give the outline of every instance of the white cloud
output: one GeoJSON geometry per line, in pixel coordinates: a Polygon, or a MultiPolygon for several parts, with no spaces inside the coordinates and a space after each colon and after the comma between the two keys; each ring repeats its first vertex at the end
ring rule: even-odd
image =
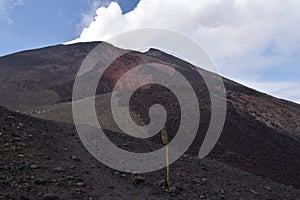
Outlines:
{"type": "Polygon", "coordinates": [[[291,0],[287,1],[279,0],[203,0],[199,1],[189,0],[141,0],[136,9],[129,13],[122,15],[122,11],[118,3],[112,2],[108,8],[102,7],[96,11],[97,15],[94,21],[86,28],[82,32],[78,41],[104,40],[118,33],[144,27],[155,27],[173,29],[181,32],[191,37],[201,43],[215,58],[227,61],[233,59],[238,64],[240,60],[249,59],[255,57],[258,62],[256,66],[268,66],[275,62],[279,62],[280,58],[262,58],[260,54],[266,50],[270,45],[274,45],[273,51],[286,55],[294,51],[299,48],[300,40],[300,29],[298,25],[300,1],[296,0],[291,0]]]}
{"type": "Polygon", "coordinates": [[[192,38],[204,46],[208,51],[218,65],[223,75],[230,77],[248,78],[248,80],[260,78],[259,73],[263,70],[271,69],[275,66],[287,62],[295,52],[300,51],[300,28],[299,24],[300,14],[299,10],[300,6],[300,0],[203,0],[199,1],[191,0],[141,0],[135,9],[127,14],[123,15],[120,6],[114,2],[107,7],[100,7],[96,12],[96,16],[92,22],[82,31],[79,38],[72,42],[79,42],[101,40],[105,40],[116,34],[138,28],[153,27],[170,29],[178,31],[192,38]]]}
{"type": "Polygon", "coordinates": [[[16,6],[23,5],[23,0],[0,0],[0,21],[4,20],[6,23],[11,24],[14,22],[12,18],[10,16],[10,12],[15,9],[16,6]]]}
{"type": "Polygon", "coordinates": [[[81,14],[81,20],[79,24],[77,26],[78,31],[81,32],[82,30],[83,29],[89,26],[92,21],[94,21],[94,20],[96,16],[96,10],[100,7],[106,7],[110,4],[110,0],[87,0],[87,4],[88,4],[89,8],[88,10],[82,13],[81,14]]]}

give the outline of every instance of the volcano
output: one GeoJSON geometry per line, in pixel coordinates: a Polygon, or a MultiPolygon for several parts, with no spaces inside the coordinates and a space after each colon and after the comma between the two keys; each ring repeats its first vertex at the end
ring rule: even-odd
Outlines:
{"type": "MultiPolygon", "coordinates": [[[[226,90],[227,111],[225,124],[221,136],[212,152],[203,160],[197,156],[209,125],[211,116],[211,102],[207,85],[198,72],[210,79],[214,79],[215,75],[176,57],[155,49],[143,52],[123,50],[105,42],[91,42],[68,45],[60,45],[22,52],[0,57],[0,139],[1,143],[0,156],[0,199],[161,199],[184,199],[298,199],[300,194],[300,105],[295,103],[273,97],[224,78],[223,79],[226,90]],[[74,82],[78,71],[86,56],[98,45],[102,45],[105,50],[100,58],[112,58],[121,52],[125,54],[118,58],[103,72],[104,67],[88,69],[88,73],[92,75],[103,73],[96,90],[95,105],[99,122],[112,142],[125,150],[136,152],[149,152],[163,147],[159,134],[146,140],[130,137],[120,130],[114,120],[110,105],[110,100],[114,89],[125,93],[135,87],[136,82],[143,80],[154,81],[155,77],[142,70],[137,70],[129,76],[132,81],[122,82],[116,87],[119,79],[130,70],[146,63],[152,63],[161,76],[171,76],[176,71],[183,75],[192,86],[198,99],[201,118],[196,138],[185,154],[170,166],[172,183],[174,187],[173,191],[166,190],[164,183],[165,169],[145,174],[130,174],[116,171],[105,166],[91,156],[81,143],[74,126],[72,111],[72,94],[74,82]],[[169,70],[161,69],[161,65],[169,66],[169,70]]],[[[155,104],[163,105],[167,113],[166,128],[171,140],[175,137],[180,123],[180,106],[174,94],[168,88],[157,85],[145,85],[134,92],[130,102],[131,117],[139,126],[150,123],[149,108],[155,104]]]]}

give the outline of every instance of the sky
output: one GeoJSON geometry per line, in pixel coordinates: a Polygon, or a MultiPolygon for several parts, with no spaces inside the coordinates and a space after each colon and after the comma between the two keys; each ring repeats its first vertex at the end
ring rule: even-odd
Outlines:
{"type": "Polygon", "coordinates": [[[248,86],[277,97],[300,103],[300,25],[299,0],[198,0],[118,0],[114,1],[106,0],[17,0],[0,0],[0,56],[23,50],[69,42],[79,42],[105,40],[112,36],[122,32],[136,29],[150,27],[170,29],[182,33],[196,41],[204,47],[217,65],[221,75],[229,78],[248,86]]]}

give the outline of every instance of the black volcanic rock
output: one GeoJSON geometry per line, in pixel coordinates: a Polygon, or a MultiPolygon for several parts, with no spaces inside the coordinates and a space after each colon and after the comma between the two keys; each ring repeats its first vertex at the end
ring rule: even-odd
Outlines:
{"type": "MultiPolygon", "coordinates": [[[[211,158],[202,159],[186,154],[170,166],[171,176],[171,183],[174,188],[171,192],[158,180],[165,180],[165,169],[141,175],[132,175],[139,178],[139,184],[132,184],[132,178],[108,168],[93,158],[82,145],[76,133],[75,127],[70,124],[61,123],[38,119],[12,112],[0,106],[0,130],[3,134],[0,140],[0,197],[4,199],[110,199],[120,198],[125,199],[181,199],[185,198],[194,199],[205,198],[216,199],[298,199],[300,191],[294,188],[238,169],[232,166],[211,158]],[[82,158],[81,162],[75,162],[71,159],[72,155],[77,155],[82,158]],[[23,129],[17,129],[12,123],[24,123],[23,129]],[[32,169],[33,162],[40,167],[32,169]],[[24,142],[28,145],[20,145],[24,142]]],[[[117,133],[109,133],[115,143],[119,145],[124,144],[124,136],[117,133]]],[[[139,145],[129,139],[128,142],[132,144],[129,150],[139,145]]],[[[152,143],[152,148],[158,144],[152,143]]]]}

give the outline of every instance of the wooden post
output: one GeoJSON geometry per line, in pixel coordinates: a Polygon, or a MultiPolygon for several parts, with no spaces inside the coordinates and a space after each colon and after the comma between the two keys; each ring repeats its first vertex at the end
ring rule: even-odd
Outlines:
{"type": "Polygon", "coordinates": [[[166,129],[166,127],[164,126],[161,132],[162,140],[163,144],[166,145],[166,163],[167,175],[166,179],[168,188],[170,189],[171,185],[170,178],[169,161],[168,150],[168,135],[166,129]]]}

